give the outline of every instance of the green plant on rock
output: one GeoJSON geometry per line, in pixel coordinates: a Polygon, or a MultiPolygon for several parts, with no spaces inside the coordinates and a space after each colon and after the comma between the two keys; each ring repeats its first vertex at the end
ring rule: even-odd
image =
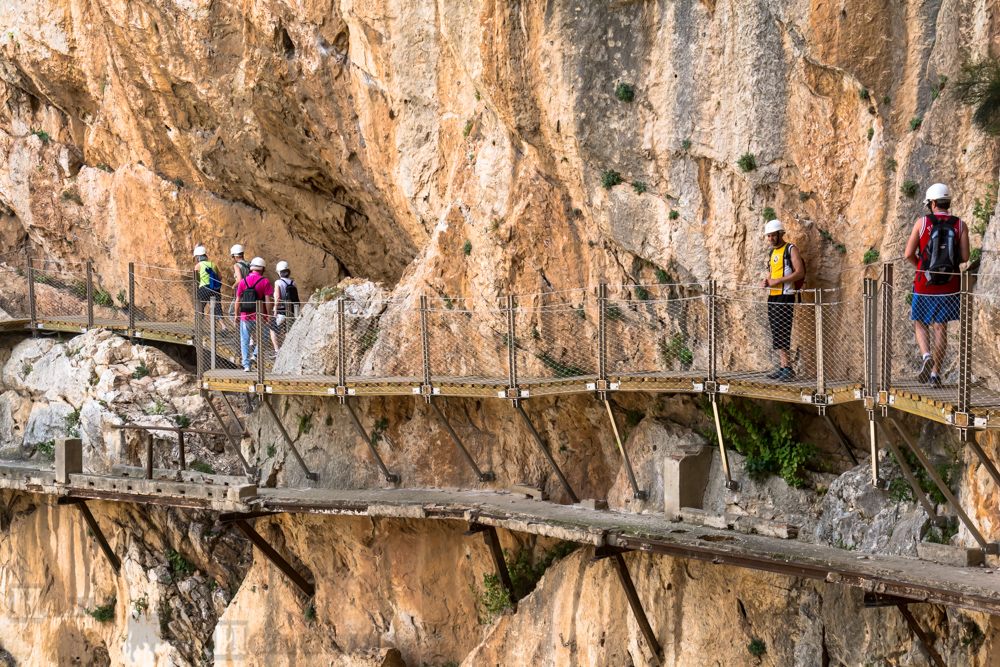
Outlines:
{"type": "Polygon", "coordinates": [[[72,192],[69,190],[64,190],[61,195],[64,200],[73,202],[80,206],[84,205],[83,201],[79,194],[72,192]]]}
{"type": "Polygon", "coordinates": [[[472,251],[472,245],[470,240],[465,240],[465,241],[461,248],[462,253],[466,256],[470,255],[472,251]]]}
{"type": "Polygon", "coordinates": [[[494,618],[504,613],[512,604],[509,592],[503,587],[496,573],[483,573],[483,592],[479,592],[470,584],[469,589],[474,598],[480,623],[485,625],[491,623],[494,618]]]}
{"type": "Polygon", "coordinates": [[[148,595],[143,595],[142,597],[134,599],[132,602],[132,607],[136,617],[143,615],[148,610],[149,604],[148,595]]]}
{"type": "Polygon", "coordinates": [[[463,128],[462,133],[463,137],[467,137],[470,135],[473,128],[473,120],[467,120],[463,128]]]}
{"type": "Polygon", "coordinates": [[[181,413],[173,416],[173,420],[178,428],[186,428],[190,427],[191,423],[190,417],[186,414],[181,413]]]}
{"type": "Polygon", "coordinates": [[[969,622],[964,628],[961,639],[963,646],[968,647],[978,643],[982,639],[985,637],[984,633],[978,624],[974,622],[969,622]]]}
{"type": "Polygon", "coordinates": [[[829,242],[833,242],[833,234],[829,231],[817,228],[822,239],[829,242]]]}
{"type": "Polygon", "coordinates": [[[86,613],[100,623],[106,623],[110,621],[114,618],[114,612],[116,604],[116,598],[113,596],[109,603],[97,607],[93,610],[86,610],[86,613]]]}
{"type": "Polygon", "coordinates": [[[691,147],[692,143],[691,141],[686,139],[682,141],[682,147],[685,152],[689,150],[691,147]]]}
{"type": "Polygon", "coordinates": [[[633,181],[631,185],[632,185],[634,191],[637,195],[641,195],[645,192],[647,188],[645,183],[640,181],[633,181]]]}
{"type": "Polygon", "coordinates": [[[1000,59],[988,58],[981,61],[963,66],[962,71],[954,85],[957,98],[963,103],[974,107],[972,122],[987,134],[993,136],[1000,135],[1000,59]]]}
{"type": "Polygon", "coordinates": [[[521,550],[515,559],[505,548],[504,555],[507,562],[515,600],[520,600],[532,592],[548,568],[577,549],[579,545],[573,542],[563,541],[558,543],[551,549],[544,552],[541,557],[533,561],[531,552],[527,549],[521,550]]]}
{"type": "Polygon", "coordinates": [[[301,434],[309,434],[311,430],[312,426],[312,414],[300,414],[298,417],[298,432],[301,434]]]}
{"type": "Polygon", "coordinates": [[[640,286],[637,286],[634,291],[636,300],[641,301],[645,301],[649,300],[650,296],[648,291],[644,288],[640,286]]]}
{"type": "Polygon", "coordinates": [[[867,138],[870,142],[873,138],[874,134],[874,128],[870,126],[867,130],[866,135],[867,133],[867,138]]]}
{"type": "Polygon", "coordinates": [[[775,209],[769,206],[765,206],[763,210],[762,214],[764,221],[770,221],[776,219],[777,217],[775,209]]]}
{"type": "Polygon", "coordinates": [[[609,190],[623,181],[620,173],[613,169],[610,168],[602,173],[601,182],[604,189],[609,190]]]}
{"type": "Polygon", "coordinates": [[[938,86],[932,86],[930,90],[931,94],[931,101],[936,100],[939,94],[939,90],[938,86]]]}
{"type": "Polygon", "coordinates": [[[534,355],[541,363],[551,370],[558,377],[574,377],[589,374],[587,370],[572,364],[563,363],[555,359],[547,352],[534,355]]]}
{"type": "Polygon", "coordinates": [[[620,101],[627,103],[631,103],[634,98],[634,91],[631,85],[624,82],[618,83],[614,92],[615,97],[620,101]]]}
{"type": "Polygon", "coordinates": [[[36,136],[43,142],[48,142],[50,139],[50,135],[46,132],[39,130],[33,130],[29,133],[36,136]]]}
{"type": "Polygon", "coordinates": [[[376,342],[380,333],[380,328],[374,321],[369,323],[365,331],[360,338],[361,347],[362,351],[366,351],[372,348],[376,342]]]}
{"type": "Polygon", "coordinates": [[[156,397],[153,402],[144,406],[144,411],[146,415],[165,415],[167,412],[167,404],[162,398],[156,397]]]}
{"type": "Polygon", "coordinates": [[[627,427],[632,428],[638,425],[645,416],[645,411],[639,410],[626,410],[625,417],[625,423],[627,427]]]}
{"type": "Polygon", "coordinates": [[[111,293],[102,289],[99,289],[94,292],[93,296],[94,302],[96,305],[108,308],[113,308],[115,304],[111,293]]]}
{"type": "Polygon", "coordinates": [[[76,408],[65,416],[64,420],[67,431],[67,435],[72,438],[79,438],[80,414],[80,409],[76,408]]]}
{"type": "Polygon", "coordinates": [[[740,156],[740,157],[737,161],[737,166],[745,173],[751,172],[757,168],[754,154],[747,152],[740,156]]]}
{"type": "Polygon", "coordinates": [[[195,572],[195,567],[177,551],[172,549],[166,553],[166,558],[173,574],[176,576],[181,574],[189,576],[195,572]]]}
{"type": "Polygon", "coordinates": [[[214,474],[214,470],[212,466],[200,460],[196,460],[191,464],[189,466],[190,469],[200,473],[207,474],[214,474]]]}
{"type": "MultiPolygon", "coordinates": [[[[746,472],[753,479],[761,481],[769,474],[779,475],[790,486],[800,488],[806,483],[801,470],[816,452],[815,444],[799,442],[796,437],[794,416],[791,410],[777,406],[778,419],[767,417],[759,405],[746,399],[735,398],[724,403],[724,409],[720,410],[720,421],[724,440],[746,458],[746,472]]],[[[709,404],[706,400],[702,405],[707,415],[711,415],[709,404]]],[[[708,433],[709,438],[718,443],[714,431],[708,433]]]]}
{"type": "Polygon", "coordinates": [[[274,458],[276,451],[276,446],[272,443],[267,445],[266,452],[266,456],[269,458],[274,458]]]}
{"type": "Polygon", "coordinates": [[[896,172],[898,164],[896,160],[892,158],[888,158],[890,159],[887,159],[887,166],[892,170],[890,171],[896,172]]]}
{"type": "Polygon", "coordinates": [[[341,289],[336,286],[326,286],[315,289],[313,296],[313,299],[317,300],[318,302],[323,303],[336,299],[341,295],[341,289]]]}
{"type": "Polygon", "coordinates": [[[675,210],[671,210],[668,215],[669,220],[675,220],[679,218],[679,212],[675,210]]]}
{"type": "Polygon", "coordinates": [[[803,191],[800,190],[798,193],[798,197],[799,201],[804,203],[804,202],[808,201],[810,197],[810,193],[803,191]]]}
{"type": "Polygon", "coordinates": [[[312,621],[317,619],[317,613],[314,605],[309,605],[304,612],[304,616],[307,620],[312,621]]]}
{"type": "Polygon", "coordinates": [[[474,96],[476,101],[480,101],[481,99],[481,95],[479,91],[477,90],[474,91],[474,96]]]}
{"type": "Polygon", "coordinates": [[[753,657],[760,657],[766,653],[766,643],[761,638],[753,638],[748,645],[748,650],[753,657]]]}
{"type": "Polygon", "coordinates": [[[132,372],[131,375],[133,379],[140,379],[149,376],[150,374],[149,368],[146,365],[144,360],[140,360],[139,364],[136,367],[132,372]]]}
{"type": "Polygon", "coordinates": [[[913,198],[916,193],[919,185],[915,182],[907,180],[901,185],[900,190],[901,194],[909,198],[913,198]]]}
{"type": "Polygon", "coordinates": [[[157,609],[157,613],[159,620],[159,626],[161,638],[166,638],[168,633],[170,632],[169,624],[171,623],[173,618],[172,609],[167,599],[163,599],[157,609]]]}
{"type": "Polygon", "coordinates": [[[884,105],[888,105],[890,103],[890,99],[889,96],[883,96],[882,100],[882,104],[884,105]]]}
{"type": "Polygon", "coordinates": [[[623,312],[617,304],[612,303],[606,307],[605,314],[606,320],[613,321],[624,321],[625,317],[623,312]]]}
{"type": "Polygon", "coordinates": [[[665,337],[661,337],[658,342],[659,357],[664,366],[672,369],[675,361],[679,363],[682,370],[686,370],[690,368],[693,362],[693,353],[690,348],[686,346],[684,336],[680,333],[676,333],[668,341],[665,337]]]}
{"type": "Polygon", "coordinates": [[[55,443],[54,439],[36,444],[36,452],[43,457],[50,460],[54,459],[55,443]]]}
{"type": "Polygon", "coordinates": [[[384,440],[385,434],[389,426],[389,422],[387,418],[383,417],[376,420],[374,423],[371,437],[372,443],[376,445],[384,440]]]}
{"type": "Polygon", "coordinates": [[[916,131],[922,124],[923,118],[921,117],[912,117],[909,123],[910,131],[916,131]]]}
{"type": "Polygon", "coordinates": [[[858,95],[859,93],[859,99],[866,101],[870,99],[870,94],[869,90],[865,89],[860,89],[858,95]]]}
{"type": "Polygon", "coordinates": [[[865,265],[869,265],[878,261],[880,257],[880,252],[875,249],[870,249],[864,253],[863,257],[863,261],[865,265]]]}
{"type": "Polygon", "coordinates": [[[654,271],[657,282],[661,284],[669,284],[672,282],[672,278],[666,271],[661,268],[658,268],[654,271]]]}
{"type": "Polygon", "coordinates": [[[1000,182],[995,181],[987,186],[982,200],[978,197],[974,198],[974,203],[973,216],[977,221],[971,226],[971,231],[976,234],[982,239],[985,235],[987,227],[996,207],[996,199],[1000,186],[1000,182]]]}

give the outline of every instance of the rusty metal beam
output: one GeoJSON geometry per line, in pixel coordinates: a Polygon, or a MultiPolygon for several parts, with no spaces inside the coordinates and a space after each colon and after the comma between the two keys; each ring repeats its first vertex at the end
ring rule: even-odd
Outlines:
{"type": "Polygon", "coordinates": [[[624,466],[631,486],[633,491],[633,498],[639,500],[646,500],[648,496],[647,492],[638,488],[633,469],[623,441],[620,436],[610,403],[605,397],[603,401],[606,407],[616,441],[622,456],[624,466]]]}
{"type": "Polygon", "coordinates": [[[933,662],[938,667],[946,667],[945,663],[938,652],[934,649],[933,644],[929,638],[922,630],[906,604],[899,604],[897,607],[911,629],[925,649],[933,662]]]}
{"type": "Polygon", "coordinates": [[[833,433],[847,454],[849,458],[856,467],[859,463],[849,443],[840,428],[834,423],[829,415],[829,409],[825,409],[821,413],[829,428],[833,433]]]}
{"type": "Polygon", "coordinates": [[[491,471],[482,472],[458,436],[449,422],[434,401],[433,396],[427,395],[427,402],[430,404],[438,418],[444,425],[451,438],[460,451],[470,467],[472,468],[480,482],[488,482],[495,481],[495,474],[491,471]]]}
{"type": "Polygon", "coordinates": [[[464,534],[469,535],[477,533],[482,533],[486,544],[490,550],[501,585],[507,591],[511,606],[516,612],[517,606],[517,601],[508,569],[495,527],[481,524],[469,523],[469,530],[464,534]]]}
{"type": "Polygon", "coordinates": [[[358,432],[364,440],[383,475],[387,483],[398,483],[400,480],[400,475],[389,472],[369,435],[362,425],[349,400],[345,400],[344,403],[358,432]]]}
{"type": "Polygon", "coordinates": [[[929,501],[899,449],[892,441],[882,425],[880,420],[876,420],[876,425],[897,461],[915,496],[928,515],[933,520],[937,520],[938,516],[933,506],[929,501]]]}
{"type": "Polygon", "coordinates": [[[115,573],[120,574],[121,566],[121,562],[111,547],[95,518],[86,504],[86,500],[79,498],[61,497],[57,499],[57,505],[76,505],[79,509],[101,549],[115,573]]]}
{"type": "Polygon", "coordinates": [[[623,557],[624,549],[604,546],[595,548],[595,555],[593,560],[611,559],[632,611],[640,630],[644,637],[653,655],[656,664],[663,664],[662,649],[650,625],[623,557]]]}
{"type": "Polygon", "coordinates": [[[305,462],[300,455],[282,422],[270,404],[268,397],[265,395],[261,397],[261,401],[273,419],[287,445],[293,454],[299,465],[304,471],[307,479],[314,481],[319,480],[319,474],[310,470],[305,462]]]}
{"type": "Polygon", "coordinates": [[[213,414],[217,420],[239,459],[244,471],[248,475],[255,476],[258,474],[257,470],[248,464],[241,450],[241,438],[231,433],[215,406],[212,400],[210,392],[203,390],[202,396],[209,406],[213,414]]]}
{"type": "Polygon", "coordinates": [[[559,480],[574,504],[579,502],[578,498],[548,449],[542,440],[524,411],[519,400],[514,405],[515,410],[519,413],[530,432],[538,447],[541,451],[556,474],[559,480]]]}
{"type": "Polygon", "coordinates": [[[309,582],[293,568],[291,564],[272,547],[264,539],[246,520],[241,519],[234,522],[261,553],[287,577],[308,597],[315,597],[315,586],[309,582]]]}

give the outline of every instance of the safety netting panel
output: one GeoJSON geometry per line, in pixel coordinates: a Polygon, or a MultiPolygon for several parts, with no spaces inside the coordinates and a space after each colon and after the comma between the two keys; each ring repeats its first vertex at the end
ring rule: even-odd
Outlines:
{"type": "Polygon", "coordinates": [[[596,379],[598,370],[598,329],[599,303],[594,290],[577,289],[559,292],[519,297],[515,315],[515,349],[519,384],[546,384],[551,388],[546,391],[557,392],[556,381],[596,379]]]}
{"type": "Polygon", "coordinates": [[[135,314],[134,319],[136,328],[156,334],[166,334],[191,337],[194,333],[193,307],[197,301],[193,272],[154,267],[136,267],[134,277],[134,302],[135,314]]]}
{"type": "Polygon", "coordinates": [[[419,302],[416,298],[389,302],[381,313],[363,312],[345,312],[344,340],[347,362],[347,376],[356,376],[358,380],[397,383],[419,383],[422,377],[422,350],[419,302]]]}
{"type": "Polygon", "coordinates": [[[993,410],[1000,409],[1000,276],[980,276],[980,282],[970,300],[971,312],[970,323],[972,327],[970,364],[969,369],[970,409],[993,410]]]}
{"type": "Polygon", "coordinates": [[[13,251],[6,253],[0,254],[0,283],[3,287],[0,291],[0,308],[13,319],[25,319],[30,317],[30,310],[26,254],[22,251],[13,251]]]}
{"type": "Polygon", "coordinates": [[[73,324],[86,325],[88,315],[86,262],[60,262],[34,259],[30,269],[30,277],[34,284],[35,315],[38,320],[47,320],[73,324]]]}
{"type": "Polygon", "coordinates": [[[503,385],[508,382],[507,346],[508,340],[506,311],[483,297],[457,299],[443,298],[428,298],[427,323],[430,370],[433,381],[482,384],[503,385]]]}
{"type": "Polygon", "coordinates": [[[708,297],[698,283],[681,285],[623,286],[609,286],[605,303],[606,369],[608,376],[686,377],[700,376],[707,373],[709,366],[709,350],[708,297]]]}
{"type": "Polygon", "coordinates": [[[837,288],[817,290],[814,294],[819,294],[822,325],[822,366],[826,388],[835,389],[839,387],[860,385],[864,383],[865,363],[864,355],[865,335],[864,308],[865,302],[862,282],[854,282],[837,288]]]}
{"type": "Polygon", "coordinates": [[[771,296],[769,289],[748,287],[722,287],[717,297],[718,321],[717,337],[718,345],[717,376],[721,382],[739,382],[738,393],[768,397],[787,394],[790,388],[812,393],[817,387],[817,333],[814,295],[809,291],[771,296]]]}
{"type": "Polygon", "coordinates": [[[958,399],[960,298],[957,293],[945,296],[935,296],[928,300],[914,292],[915,267],[906,262],[892,262],[892,282],[882,281],[880,299],[889,299],[879,303],[879,311],[882,316],[879,323],[880,350],[884,348],[888,352],[878,361],[881,365],[888,366],[889,388],[895,391],[953,405],[958,399]],[[933,355],[931,363],[924,367],[920,338],[924,339],[924,348],[933,355]],[[939,383],[929,375],[936,369],[939,383]]]}

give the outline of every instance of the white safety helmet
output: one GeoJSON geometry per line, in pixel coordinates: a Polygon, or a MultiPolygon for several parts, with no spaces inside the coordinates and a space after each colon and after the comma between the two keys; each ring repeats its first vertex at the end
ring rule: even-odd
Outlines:
{"type": "Polygon", "coordinates": [[[265,260],[260,257],[255,257],[251,262],[251,268],[258,268],[263,270],[266,266],[265,260]]]}
{"type": "Polygon", "coordinates": [[[950,190],[947,185],[940,183],[935,183],[927,189],[924,204],[927,205],[932,201],[945,200],[951,201],[951,195],[950,190]]]}
{"type": "Polygon", "coordinates": [[[194,257],[202,256],[207,254],[206,248],[202,245],[197,245],[194,249],[193,253],[194,257]]]}
{"type": "Polygon", "coordinates": [[[776,232],[786,232],[785,228],[783,224],[780,220],[775,219],[770,221],[766,223],[764,233],[765,236],[776,232]]]}
{"type": "Polygon", "coordinates": [[[285,261],[279,261],[276,265],[275,270],[280,273],[281,271],[288,270],[289,267],[287,262],[285,261]]]}
{"type": "Polygon", "coordinates": [[[244,252],[243,245],[237,244],[232,246],[230,251],[230,255],[242,255],[244,252]]]}

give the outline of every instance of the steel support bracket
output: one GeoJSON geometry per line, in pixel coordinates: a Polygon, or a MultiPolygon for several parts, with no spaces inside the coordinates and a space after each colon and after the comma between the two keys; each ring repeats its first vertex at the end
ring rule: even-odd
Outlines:
{"type": "Polygon", "coordinates": [[[620,548],[608,546],[595,547],[594,561],[606,559],[611,559],[636,621],[653,655],[656,664],[663,664],[662,649],[650,625],[627,567],[623,554],[626,550],[620,548]]]}
{"type": "Polygon", "coordinates": [[[963,428],[967,428],[971,426],[970,419],[970,414],[966,412],[955,412],[951,414],[952,419],[952,423],[956,426],[963,428]]]}
{"type": "Polygon", "coordinates": [[[391,483],[399,483],[401,478],[398,474],[389,472],[369,435],[362,425],[350,402],[345,401],[344,404],[348,411],[353,423],[369,449],[386,482],[391,483]]]}
{"type": "Polygon", "coordinates": [[[864,396],[863,400],[865,409],[871,411],[876,407],[876,398],[873,396],[864,396]]]}
{"type": "Polygon", "coordinates": [[[450,437],[476,475],[479,482],[491,482],[496,480],[495,473],[491,471],[481,471],[469,452],[441,410],[433,400],[433,395],[428,395],[426,398],[427,403],[430,404],[436,415],[443,424],[450,437]]]}
{"type": "Polygon", "coordinates": [[[703,392],[707,394],[716,394],[719,390],[719,386],[717,382],[713,380],[708,380],[703,383],[703,392]]]}
{"type": "Polygon", "coordinates": [[[251,542],[257,547],[259,551],[301,590],[307,597],[311,598],[315,596],[315,586],[309,582],[283,557],[244,519],[239,519],[234,522],[251,542]]]}
{"type": "Polygon", "coordinates": [[[523,407],[514,401],[514,407],[518,412],[529,431],[535,441],[537,446],[555,473],[564,489],[574,505],[579,503],[579,499],[543,441],[539,435],[528,417],[524,411],[523,407]]]}
{"type": "Polygon", "coordinates": [[[311,471],[299,453],[281,420],[274,410],[267,398],[263,397],[261,401],[277,426],[286,444],[292,453],[299,465],[303,470],[307,479],[314,481],[319,480],[319,473],[311,471]]]}
{"type": "Polygon", "coordinates": [[[93,535],[98,542],[101,549],[115,573],[120,575],[121,565],[121,561],[112,549],[98,523],[83,498],[63,497],[57,498],[57,505],[76,505],[80,510],[93,535]]]}
{"type": "Polygon", "coordinates": [[[877,401],[879,405],[889,405],[889,396],[888,391],[884,390],[878,390],[877,401]]]}
{"type": "Polygon", "coordinates": [[[482,533],[486,544],[489,549],[501,584],[507,592],[511,607],[516,611],[517,603],[508,568],[499,539],[496,528],[492,526],[470,522],[468,531],[464,532],[466,536],[482,533]]]}

